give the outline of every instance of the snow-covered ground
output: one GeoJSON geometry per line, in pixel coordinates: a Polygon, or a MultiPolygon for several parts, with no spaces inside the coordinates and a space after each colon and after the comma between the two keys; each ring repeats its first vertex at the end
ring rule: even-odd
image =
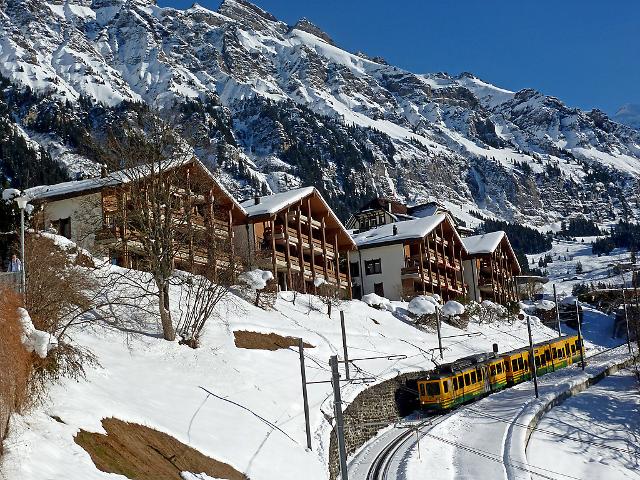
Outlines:
{"type": "Polygon", "coordinates": [[[531,437],[527,450],[527,459],[532,466],[551,466],[559,474],[559,478],[574,478],[600,480],[610,480],[640,478],[640,386],[632,369],[627,369],[609,377],[551,410],[541,421],[531,437]]]}
{"type": "MultiPolygon", "coordinates": [[[[255,480],[270,479],[326,479],[330,425],[326,419],[333,417],[330,384],[309,385],[313,450],[306,451],[298,356],[296,349],[272,351],[240,349],[235,346],[233,331],[247,330],[302,338],[315,347],[306,349],[307,380],[312,381],[329,380],[329,356],[342,353],[339,313],[336,307],[332,318],[312,307],[323,308],[315,297],[298,294],[294,306],[292,292],[280,293],[273,310],[262,310],[233,295],[218,309],[219,319],[212,320],[206,328],[200,348],[196,350],[160,339],[158,320],[153,316],[138,319],[134,310],[124,310],[121,314],[122,324],[127,326],[128,332],[106,323],[93,323],[72,333],[76,342],[92,351],[97,357],[101,367],[89,368],[86,380],[65,380],[51,388],[49,402],[23,416],[14,416],[0,472],[7,480],[120,478],[97,470],[86,452],[74,442],[74,436],[80,429],[104,433],[100,420],[111,416],[127,421],[140,423],[169,434],[207,455],[230,464],[255,480]],[[251,412],[278,426],[281,431],[266,424],[251,412]],[[201,386],[219,397],[208,395],[201,386]]],[[[396,313],[374,309],[359,301],[349,301],[340,307],[345,313],[349,348],[352,357],[369,357],[383,354],[406,355],[406,359],[390,361],[382,359],[356,363],[365,375],[381,381],[406,371],[432,369],[437,343],[436,332],[424,332],[411,325],[404,314],[407,304],[395,303],[396,313]]],[[[444,324],[442,331],[446,362],[478,351],[490,351],[494,341],[503,351],[521,346],[526,342],[526,326],[521,320],[510,323],[481,325],[472,322],[465,332],[444,324]]],[[[343,386],[343,397],[348,403],[366,386],[351,383],[343,386]]],[[[548,339],[555,333],[536,321],[533,329],[536,340],[548,339]]],[[[171,291],[172,306],[177,309],[180,291],[171,291]]]]}

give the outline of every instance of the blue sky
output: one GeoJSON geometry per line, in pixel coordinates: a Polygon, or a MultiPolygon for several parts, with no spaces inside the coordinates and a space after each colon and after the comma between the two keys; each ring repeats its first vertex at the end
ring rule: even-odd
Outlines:
{"type": "MultiPolygon", "coordinates": [[[[569,105],[586,109],[598,108],[613,114],[624,103],[640,103],[640,0],[620,0],[613,2],[589,0],[493,0],[489,1],[473,0],[440,1],[420,0],[253,0],[255,4],[290,24],[305,16],[329,34],[340,47],[350,51],[360,50],[372,56],[381,55],[390,63],[417,73],[444,71],[455,74],[468,71],[491,83],[513,90],[530,87],[559,98],[569,105]]],[[[193,0],[158,0],[158,5],[188,8],[193,4],[193,0]]],[[[216,10],[221,0],[198,0],[201,5],[216,10]]]]}

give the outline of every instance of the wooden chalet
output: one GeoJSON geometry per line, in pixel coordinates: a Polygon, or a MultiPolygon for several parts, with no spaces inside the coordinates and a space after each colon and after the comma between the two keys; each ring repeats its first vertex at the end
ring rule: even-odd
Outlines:
{"type": "Polygon", "coordinates": [[[236,248],[245,250],[249,259],[250,267],[272,270],[280,289],[315,293],[323,282],[336,287],[351,298],[351,280],[348,266],[350,252],[357,247],[349,234],[317,190],[313,187],[305,187],[289,191],[247,200],[241,204],[247,214],[247,223],[245,227],[236,227],[236,248]]]}
{"type": "Polygon", "coordinates": [[[99,178],[93,178],[49,186],[35,187],[29,191],[34,203],[39,206],[39,223],[43,229],[54,227],[58,232],[76,241],[93,253],[106,254],[112,263],[128,268],[145,269],[145,260],[138,226],[142,220],[141,210],[145,208],[141,195],[147,194],[147,184],[153,176],[161,177],[163,182],[170,182],[170,199],[166,203],[170,205],[171,220],[175,226],[173,238],[175,247],[174,263],[176,268],[191,271],[215,261],[216,266],[228,266],[234,255],[233,226],[245,222],[246,214],[240,205],[224,188],[206,167],[197,158],[184,162],[168,162],[164,165],[144,165],[103,175],[99,178]]]}
{"type": "Polygon", "coordinates": [[[395,200],[379,197],[371,200],[349,218],[346,225],[349,230],[354,230],[358,232],[366,231],[372,228],[414,218],[407,214],[408,209],[405,205],[395,200]]]}
{"type": "Polygon", "coordinates": [[[464,271],[465,279],[469,286],[469,298],[479,302],[486,299],[503,304],[513,301],[517,301],[516,282],[515,277],[521,273],[520,265],[505,232],[500,231],[462,238],[468,254],[464,257],[464,271]]]}
{"type": "Polygon", "coordinates": [[[374,293],[393,300],[412,297],[418,294],[438,294],[445,300],[458,298],[467,292],[462,273],[462,260],[466,250],[451,218],[448,214],[438,214],[432,216],[386,225],[358,234],[354,238],[358,246],[358,265],[353,265],[353,270],[357,275],[358,294],[374,293]]]}

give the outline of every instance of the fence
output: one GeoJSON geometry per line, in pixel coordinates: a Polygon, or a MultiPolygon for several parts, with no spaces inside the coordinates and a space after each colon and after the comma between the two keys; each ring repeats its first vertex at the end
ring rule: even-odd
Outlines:
{"type": "Polygon", "coordinates": [[[0,286],[8,287],[19,293],[22,293],[21,282],[21,272],[0,272],[0,286]]]}

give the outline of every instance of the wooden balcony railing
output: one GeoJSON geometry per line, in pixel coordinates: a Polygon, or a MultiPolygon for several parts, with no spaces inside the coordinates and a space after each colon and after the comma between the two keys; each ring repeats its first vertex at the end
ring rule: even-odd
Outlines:
{"type": "MultiPolygon", "coordinates": [[[[281,243],[286,240],[285,229],[284,225],[276,225],[274,230],[276,241],[281,243]]],[[[292,245],[298,245],[298,234],[297,230],[289,226],[286,230],[289,238],[289,243],[292,245]]],[[[321,254],[323,252],[322,247],[322,242],[320,239],[312,238],[313,250],[321,254]]],[[[325,244],[325,249],[327,257],[331,258],[335,258],[335,250],[334,246],[327,242],[325,244]]],[[[302,247],[308,249],[310,248],[309,239],[308,235],[304,234],[301,235],[302,243],[302,247]]],[[[269,227],[265,229],[264,236],[266,240],[271,240],[271,228],[269,227]]]]}

